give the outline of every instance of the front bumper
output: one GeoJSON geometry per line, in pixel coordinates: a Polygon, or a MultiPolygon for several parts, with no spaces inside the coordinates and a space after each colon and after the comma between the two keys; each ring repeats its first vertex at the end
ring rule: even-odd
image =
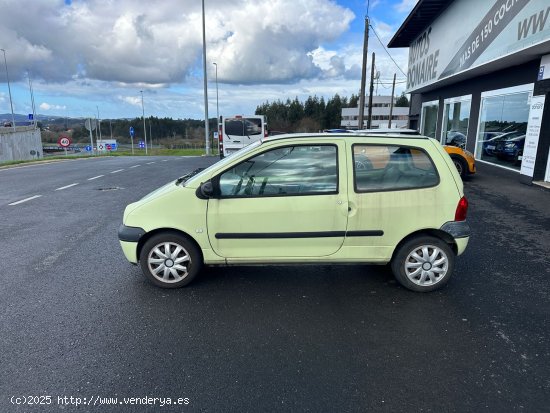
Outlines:
{"type": "Polygon", "coordinates": [[[137,253],[137,246],[140,239],[146,232],[141,228],[135,227],[129,227],[121,224],[118,230],[118,236],[122,250],[127,260],[133,264],[137,264],[138,260],[137,253]]]}

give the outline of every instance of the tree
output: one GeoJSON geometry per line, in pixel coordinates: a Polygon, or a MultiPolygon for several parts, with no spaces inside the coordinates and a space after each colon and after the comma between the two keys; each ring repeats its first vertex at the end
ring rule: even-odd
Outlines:
{"type": "Polygon", "coordinates": [[[354,94],[353,93],[349,100],[347,107],[352,108],[358,107],[359,105],[359,96],[354,94]]]}
{"type": "Polygon", "coordinates": [[[403,92],[400,97],[396,100],[396,102],[395,106],[398,107],[409,107],[409,101],[404,92],[403,92]]]}

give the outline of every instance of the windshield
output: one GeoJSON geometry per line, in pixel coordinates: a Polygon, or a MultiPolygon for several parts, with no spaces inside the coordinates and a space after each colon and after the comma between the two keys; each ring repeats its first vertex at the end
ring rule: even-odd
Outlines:
{"type": "Polygon", "coordinates": [[[188,181],[201,180],[204,176],[208,176],[212,170],[223,166],[228,163],[232,162],[236,155],[244,154],[253,150],[262,144],[261,140],[253,143],[244,147],[237,151],[232,153],[224,158],[215,163],[209,167],[201,171],[194,176],[191,179],[183,181],[183,184],[186,185],[188,181]]]}
{"type": "Polygon", "coordinates": [[[238,136],[243,136],[258,135],[262,133],[262,120],[258,118],[232,118],[225,120],[225,132],[227,135],[238,136]]]}

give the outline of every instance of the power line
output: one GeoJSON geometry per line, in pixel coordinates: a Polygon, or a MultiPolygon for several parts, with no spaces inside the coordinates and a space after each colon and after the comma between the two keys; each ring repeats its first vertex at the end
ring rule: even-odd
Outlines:
{"type": "Polygon", "coordinates": [[[371,25],[370,25],[376,37],[388,55],[395,65],[404,76],[407,77],[407,75],[396,62],[390,54],[383,43],[382,42],[380,38],[374,29],[375,28],[371,25]]]}

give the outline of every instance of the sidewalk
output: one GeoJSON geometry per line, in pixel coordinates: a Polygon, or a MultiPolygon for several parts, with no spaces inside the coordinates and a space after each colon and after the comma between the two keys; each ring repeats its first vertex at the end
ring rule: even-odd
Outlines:
{"type": "Polygon", "coordinates": [[[495,255],[501,257],[508,254],[511,245],[516,251],[524,251],[527,256],[547,260],[550,249],[550,190],[538,185],[526,185],[519,182],[519,174],[511,171],[484,164],[477,163],[477,173],[464,182],[465,194],[469,201],[469,220],[472,225],[472,234],[474,238],[481,237],[482,244],[490,239],[495,243],[493,251],[495,255]]]}

